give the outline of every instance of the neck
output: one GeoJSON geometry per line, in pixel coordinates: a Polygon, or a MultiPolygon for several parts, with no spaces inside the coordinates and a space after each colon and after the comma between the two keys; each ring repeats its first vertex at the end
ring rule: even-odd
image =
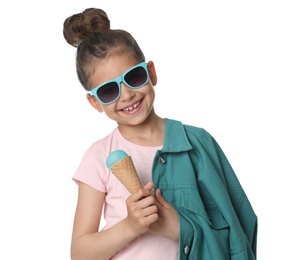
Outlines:
{"type": "Polygon", "coordinates": [[[125,139],[129,141],[138,145],[147,146],[158,146],[163,145],[164,139],[164,119],[158,116],[154,113],[152,113],[142,124],[136,125],[119,125],[118,127],[120,132],[125,139]]]}

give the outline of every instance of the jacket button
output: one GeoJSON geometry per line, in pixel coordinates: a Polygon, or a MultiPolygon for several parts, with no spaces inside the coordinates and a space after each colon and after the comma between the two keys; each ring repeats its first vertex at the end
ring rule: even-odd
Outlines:
{"type": "Polygon", "coordinates": [[[162,157],[160,156],[159,155],[158,160],[159,162],[163,164],[167,161],[162,157]]]}
{"type": "Polygon", "coordinates": [[[189,248],[190,247],[186,246],[184,248],[184,253],[187,254],[189,253],[189,248]]]}

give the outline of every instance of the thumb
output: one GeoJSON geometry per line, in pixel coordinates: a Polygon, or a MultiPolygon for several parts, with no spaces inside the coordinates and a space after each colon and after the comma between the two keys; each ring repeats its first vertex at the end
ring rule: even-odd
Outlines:
{"type": "Polygon", "coordinates": [[[154,183],[152,182],[148,182],[144,187],[145,189],[152,190],[154,187],[154,183]]]}
{"type": "Polygon", "coordinates": [[[164,198],[161,193],[161,191],[162,190],[158,189],[156,191],[156,197],[157,201],[161,206],[166,207],[166,208],[170,206],[170,205],[164,198]]]}

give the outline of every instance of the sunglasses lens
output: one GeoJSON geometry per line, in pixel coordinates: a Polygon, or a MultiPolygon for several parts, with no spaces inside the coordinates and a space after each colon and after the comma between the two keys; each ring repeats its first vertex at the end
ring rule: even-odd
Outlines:
{"type": "Polygon", "coordinates": [[[137,88],[143,85],[147,82],[148,79],[147,74],[144,68],[142,67],[137,67],[127,73],[124,78],[127,83],[132,87],[136,87],[137,88]]]}
{"type": "Polygon", "coordinates": [[[100,100],[105,103],[109,103],[113,101],[117,98],[119,94],[119,90],[118,85],[116,82],[110,82],[100,87],[97,91],[97,95],[100,100]]]}

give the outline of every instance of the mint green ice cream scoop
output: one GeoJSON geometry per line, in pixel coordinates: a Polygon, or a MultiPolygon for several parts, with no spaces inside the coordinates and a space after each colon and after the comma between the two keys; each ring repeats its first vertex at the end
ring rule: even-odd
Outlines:
{"type": "Polygon", "coordinates": [[[111,152],[107,158],[106,160],[106,164],[110,171],[110,167],[117,162],[124,158],[128,156],[128,154],[122,150],[116,150],[112,152],[111,152]]]}

